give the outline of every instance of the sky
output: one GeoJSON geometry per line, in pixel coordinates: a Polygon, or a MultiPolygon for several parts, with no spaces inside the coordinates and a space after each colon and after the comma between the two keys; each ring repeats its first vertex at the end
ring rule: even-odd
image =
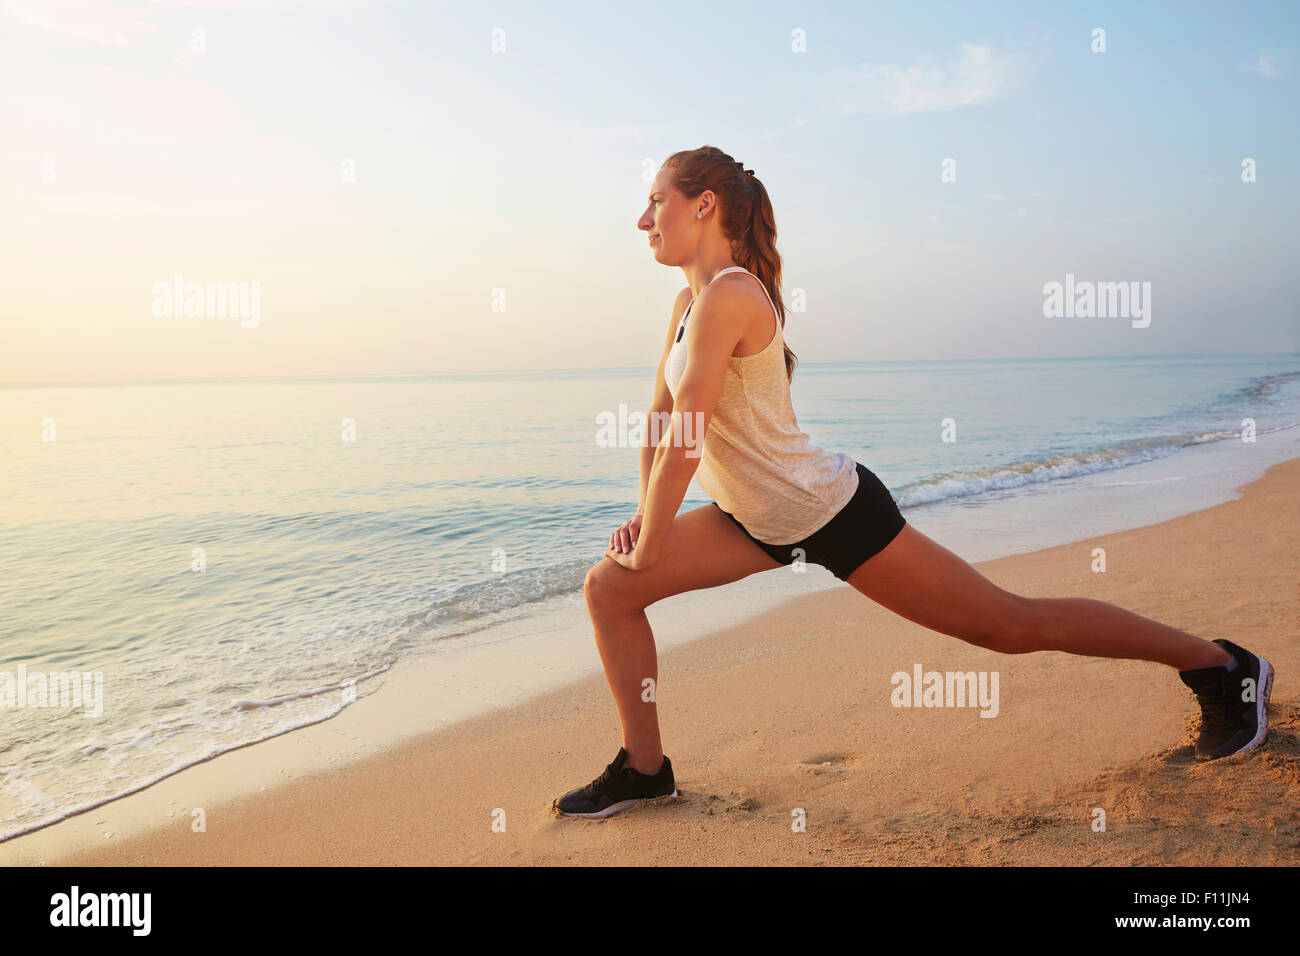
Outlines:
{"type": "Polygon", "coordinates": [[[737,5],[515,3],[0,0],[0,384],[269,376],[460,373],[490,370],[655,367],[683,271],[657,264],[637,224],[655,171],[671,152],[713,144],[755,170],[773,199],[784,271],[787,341],[803,363],[1300,351],[1300,308],[1290,282],[1298,262],[1300,3],[1256,3],[1232,12],[1214,3],[760,3],[737,5]],[[1118,317],[1044,316],[1045,283],[1078,281],[1150,283],[1149,325],[1118,317]],[[242,283],[247,312],[223,315],[164,299],[180,283],[242,283]]]}

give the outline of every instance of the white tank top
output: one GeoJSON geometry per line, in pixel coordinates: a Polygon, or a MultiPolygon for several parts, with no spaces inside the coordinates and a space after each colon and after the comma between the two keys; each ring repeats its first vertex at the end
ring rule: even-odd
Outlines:
{"type": "MultiPolygon", "coordinates": [[[[793,408],[785,363],[781,322],[766,288],[758,277],[739,265],[722,269],[714,278],[734,271],[750,275],[763,287],[776,320],[776,332],[767,347],[757,354],[730,358],[723,388],[710,419],[695,477],[702,490],[760,541],[776,546],[802,541],[825,525],[856,493],[858,482],[855,460],[843,453],[833,453],[811,445],[809,437],[799,428],[793,408]]],[[[674,399],[687,363],[686,324],[691,305],[687,306],[665,364],[665,382],[674,399]]]]}

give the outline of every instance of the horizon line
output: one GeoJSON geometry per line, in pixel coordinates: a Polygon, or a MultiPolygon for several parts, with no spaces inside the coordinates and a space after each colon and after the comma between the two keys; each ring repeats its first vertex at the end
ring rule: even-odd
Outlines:
{"type": "MultiPolygon", "coordinates": [[[[555,368],[518,368],[475,370],[459,372],[344,372],[309,375],[271,375],[90,380],[10,382],[0,382],[0,389],[158,385],[275,382],[418,380],[422,379],[581,372],[622,372],[654,370],[657,366],[602,366],[555,368]]],[[[955,359],[924,359],[839,362],[800,362],[796,368],[862,365],[902,365],[932,363],[977,362],[1011,362],[1158,359],[1175,358],[1300,357],[1300,351],[1252,353],[1238,352],[1192,353],[1163,353],[1152,355],[1115,355],[1008,357],[978,357],[955,359]]]]}

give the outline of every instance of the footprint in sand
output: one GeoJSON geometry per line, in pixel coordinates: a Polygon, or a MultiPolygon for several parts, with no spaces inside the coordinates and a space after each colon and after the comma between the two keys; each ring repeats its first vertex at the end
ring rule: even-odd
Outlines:
{"type": "Polygon", "coordinates": [[[829,753],[812,757],[799,762],[796,766],[802,771],[814,774],[837,773],[844,773],[847,767],[868,758],[858,755],[829,753]]]}

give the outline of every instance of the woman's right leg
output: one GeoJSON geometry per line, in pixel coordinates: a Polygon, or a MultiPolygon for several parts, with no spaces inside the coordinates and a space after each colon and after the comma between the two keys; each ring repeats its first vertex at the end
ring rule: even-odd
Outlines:
{"type": "Polygon", "coordinates": [[[623,745],[629,754],[627,765],[644,773],[657,773],[663,758],[655,701],[642,699],[647,692],[643,683],[648,677],[657,689],[658,679],[656,647],[645,609],[659,600],[686,591],[720,586],[762,571],[782,566],[754,543],[713,503],[677,515],[670,527],[658,559],[650,568],[638,571],[629,570],[606,556],[586,574],[584,590],[600,657],[617,706],[623,730],[623,745]]]}

